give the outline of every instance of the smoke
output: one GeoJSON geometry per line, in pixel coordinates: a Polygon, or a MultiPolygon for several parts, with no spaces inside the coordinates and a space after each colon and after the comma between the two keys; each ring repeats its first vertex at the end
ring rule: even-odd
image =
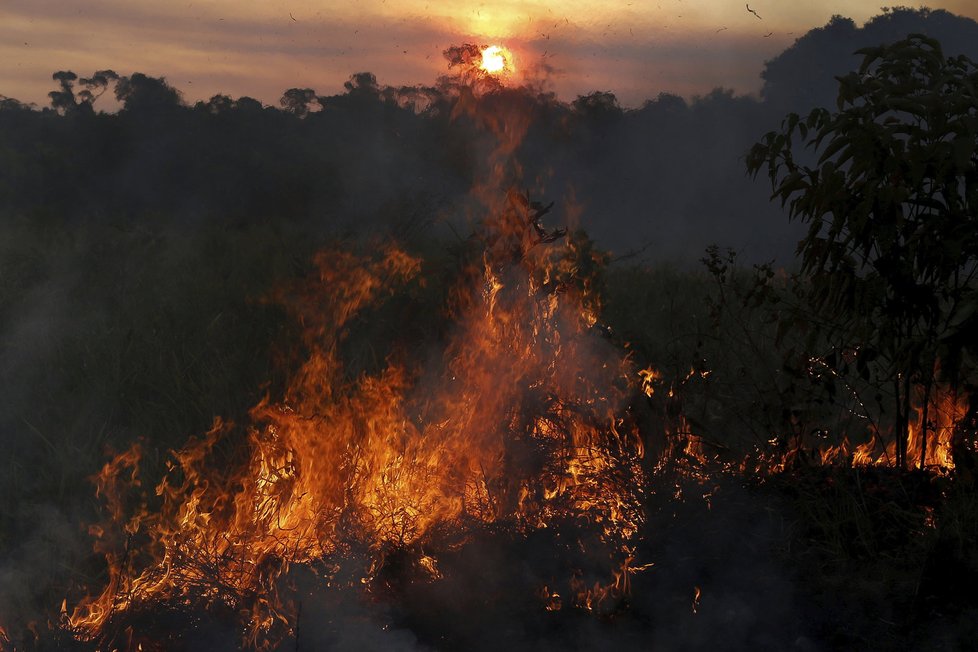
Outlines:
{"type": "Polygon", "coordinates": [[[771,649],[811,652],[823,649],[818,628],[829,626],[818,621],[782,557],[785,524],[781,510],[731,482],[713,488],[712,508],[694,494],[682,501],[660,500],[665,510],[649,520],[638,554],[641,560],[654,560],[655,565],[633,577],[633,591],[626,604],[608,605],[594,613],[567,608],[548,612],[533,590],[568,570],[559,532],[539,531],[526,538],[490,531],[481,532],[455,553],[439,554],[439,579],[415,577],[409,568],[397,567],[387,579],[386,593],[374,594],[368,603],[360,597],[311,587],[302,608],[304,626],[300,626],[300,649],[348,649],[344,646],[390,646],[397,649],[542,650],[746,650],[771,649]],[[702,593],[694,606],[695,589],[702,593]]]}
{"type": "MultiPolygon", "coordinates": [[[[15,642],[26,632],[10,628],[31,626],[38,632],[47,631],[49,619],[54,618],[61,598],[56,587],[65,587],[83,579],[78,570],[90,547],[72,511],[78,508],[75,501],[63,498],[58,506],[50,502],[37,503],[27,502],[15,504],[13,513],[5,513],[4,517],[20,522],[22,526],[7,531],[17,539],[4,542],[4,553],[0,559],[0,618],[15,642]]],[[[12,470],[17,475],[28,478],[30,474],[19,474],[12,470]]],[[[3,641],[0,637],[0,649],[4,649],[3,641]]]]}
{"type": "Polygon", "coordinates": [[[784,546],[789,525],[784,508],[775,498],[751,493],[731,478],[718,478],[705,485],[685,484],[683,499],[667,504],[649,523],[650,548],[657,565],[636,580],[636,611],[647,613],[654,624],[649,635],[660,649],[700,650],[721,648],[735,650],[766,649],[803,650],[816,649],[811,613],[786,562],[784,546]]]}

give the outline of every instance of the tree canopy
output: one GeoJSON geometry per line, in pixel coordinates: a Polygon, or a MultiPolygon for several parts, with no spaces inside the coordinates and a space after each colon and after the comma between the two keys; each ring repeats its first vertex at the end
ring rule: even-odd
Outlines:
{"type": "Polygon", "coordinates": [[[808,225],[807,234],[799,245],[803,273],[811,278],[815,307],[839,326],[851,345],[862,347],[867,355],[880,355],[888,363],[886,374],[900,386],[896,393],[898,422],[906,430],[911,382],[929,392],[939,363],[942,377],[954,384],[973,344],[967,336],[978,326],[975,279],[978,271],[978,66],[965,55],[946,59],[938,42],[923,35],[913,35],[892,45],[861,49],[864,59],[859,69],[839,79],[837,112],[817,108],[804,118],[790,113],[779,131],[768,133],[748,155],[748,169],[754,176],[765,169],[776,197],[792,216],[808,225]]]}

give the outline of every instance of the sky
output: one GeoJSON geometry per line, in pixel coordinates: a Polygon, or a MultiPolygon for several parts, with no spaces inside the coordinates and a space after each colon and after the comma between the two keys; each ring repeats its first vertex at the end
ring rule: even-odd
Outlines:
{"type": "MultiPolygon", "coordinates": [[[[343,93],[343,83],[355,72],[372,71],[384,85],[432,84],[446,69],[443,49],[463,43],[500,44],[513,51],[518,78],[540,84],[566,101],[595,90],[614,92],[624,106],[635,106],[666,91],[690,97],[723,85],[740,93],[757,93],[764,61],[775,56],[810,29],[824,25],[835,13],[850,17],[859,25],[880,12],[881,0],[738,0],[535,0],[459,0],[101,0],[0,0],[0,95],[46,106],[53,71],[71,70],[83,77],[108,67],[123,75],[139,72],[166,79],[190,102],[221,94],[252,97],[275,105],[286,88],[309,87],[324,95],[343,93]]],[[[977,0],[936,0],[927,6],[978,19],[977,0]]]]}

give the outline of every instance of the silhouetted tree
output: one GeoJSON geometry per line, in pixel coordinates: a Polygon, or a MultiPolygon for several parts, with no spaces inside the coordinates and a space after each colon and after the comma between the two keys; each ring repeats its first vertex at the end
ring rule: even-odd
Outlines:
{"type": "Polygon", "coordinates": [[[91,107],[97,99],[105,93],[110,83],[118,81],[119,77],[112,69],[96,71],[90,78],[80,78],[79,83],[85,87],[82,91],[78,93],[78,98],[91,107]]]}
{"type": "Polygon", "coordinates": [[[156,78],[137,72],[128,77],[120,77],[116,85],[115,93],[118,100],[123,103],[123,110],[131,112],[146,112],[151,113],[169,110],[181,106],[181,100],[179,92],[167,84],[165,78],[156,78]]]}
{"type": "Polygon", "coordinates": [[[234,100],[230,96],[222,94],[212,96],[206,103],[201,103],[201,108],[211,114],[218,115],[232,110],[234,106],[234,100]]]}
{"type": "Polygon", "coordinates": [[[480,94],[501,89],[503,84],[497,77],[481,69],[482,53],[486,46],[469,43],[458,45],[452,45],[441,53],[448,63],[448,67],[452,74],[440,77],[437,84],[441,92],[448,95],[457,95],[459,91],[466,92],[473,92],[480,94]]]}
{"type": "MultiPolygon", "coordinates": [[[[808,224],[808,234],[799,245],[804,273],[811,278],[816,309],[832,318],[857,345],[864,360],[877,353],[888,363],[884,375],[894,384],[897,430],[897,464],[905,466],[912,384],[923,388],[923,423],[927,424],[927,406],[937,360],[946,379],[954,385],[960,378],[963,349],[974,346],[973,334],[978,331],[978,177],[978,66],[967,57],[945,58],[939,42],[921,35],[914,35],[893,45],[859,50],[865,56],[859,70],[840,79],[837,113],[816,109],[804,119],[790,113],[779,132],[771,132],[749,152],[748,168],[754,176],[766,168],[774,193],[792,216],[808,224]],[[821,153],[814,167],[797,162],[794,155],[799,144],[821,153]]],[[[926,424],[920,463],[922,467],[926,453],[926,424]]]]}
{"type": "Polygon", "coordinates": [[[572,104],[574,110],[585,119],[601,122],[614,121],[621,118],[623,113],[615,93],[603,91],[596,91],[589,94],[577,97],[572,104]]]}
{"type": "Polygon", "coordinates": [[[261,102],[254,98],[247,96],[240,96],[235,102],[234,106],[237,111],[244,113],[252,113],[261,112],[264,108],[261,102]]]}
{"type": "Polygon", "coordinates": [[[350,96],[364,96],[374,98],[378,96],[380,92],[376,76],[372,73],[368,72],[360,72],[352,75],[348,81],[344,83],[344,87],[350,96]]]}
{"type": "Polygon", "coordinates": [[[859,66],[860,58],[854,52],[861,47],[895,43],[911,33],[921,33],[940,40],[947,56],[963,54],[978,60],[978,23],[943,10],[913,9],[907,7],[883,8],[883,13],[859,27],[850,19],[836,14],[825,26],[811,30],[795,41],[793,45],[766,63],[761,75],[765,81],[760,94],[766,102],[781,113],[806,111],[817,106],[832,107],[837,88],[836,77],[844,75],[859,66]]]}
{"type": "Polygon", "coordinates": [[[317,99],[315,91],[310,88],[291,88],[284,93],[280,100],[280,104],[284,110],[301,118],[306,116],[310,111],[310,107],[317,99]]]}
{"type": "Polygon", "coordinates": [[[29,110],[29,106],[15,99],[0,95],[0,111],[29,110]]]}
{"type": "Polygon", "coordinates": [[[680,113],[686,111],[688,107],[686,100],[680,96],[672,93],[662,92],[653,100],[647,100],[643,105],[642,110],[648,110],[658,112],[665,114],[670,113],[680,113]]]}
{"type": "Polygon", "coordinates": [[[59,82],[60,89],[47,93],[51,101],[52,108],[62,114],[66,114],[74,111],[76,107],[76,101],[74,91],[74,83],[78,76],[71,71],[59,71],[52,74],[52,79],[59,82]]]}

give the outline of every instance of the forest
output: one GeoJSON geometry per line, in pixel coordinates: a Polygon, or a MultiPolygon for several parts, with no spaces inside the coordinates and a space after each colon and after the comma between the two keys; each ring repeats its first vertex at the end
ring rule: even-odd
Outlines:
{"type": "Polygon", "coordinates": [[[190,104],[161,77],[111,70],[54,72],[49,107],[0,96],[0,420],[5,452],[0,479],[0,650],[427,649],[599,649],[958,650],[978,642],[978,493],[978,24],[944,11],[889,9],[862,28],[838,16],[766,64],[760,97],[720,89],[688,99],[664,91],[637,108],[623,108],[607,89],[563,101],[545,88],[507,86],[479,69],[476,44],[448,48],[444,75],[430,85],[391,87],[369,72],[354,72],[340,94],[286,88],[277,106],[224,94],[190,104]]]}

